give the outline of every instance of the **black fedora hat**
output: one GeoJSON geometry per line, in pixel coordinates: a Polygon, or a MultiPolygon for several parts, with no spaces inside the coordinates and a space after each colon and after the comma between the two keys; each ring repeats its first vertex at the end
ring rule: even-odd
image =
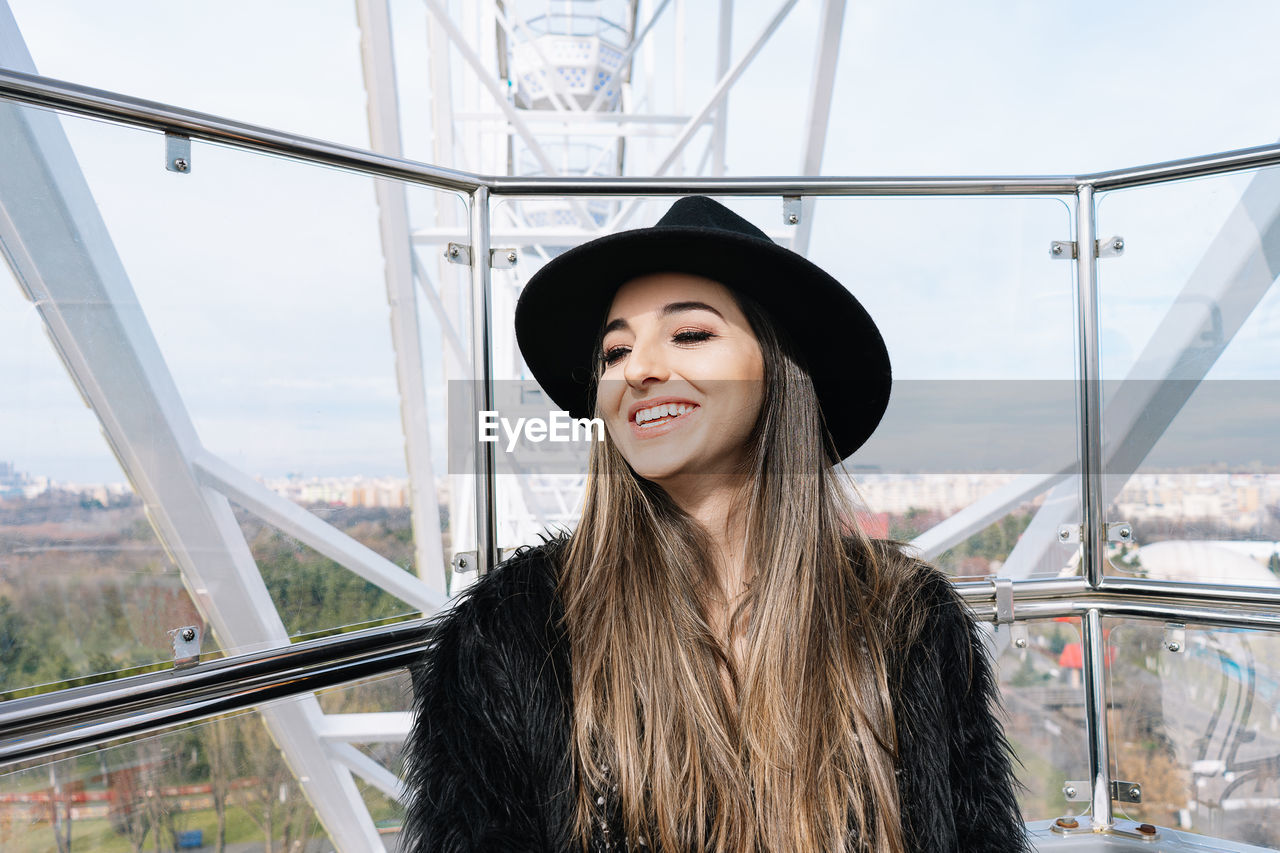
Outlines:
{"type": "Polygon", "coordinates": [[[571,249],[551,260],[529,279],[520,296],[514,316],[518,346],[532,374],[555,404],[577,418],[593,416],[588,406],[596,358],[595,347],[615,292],[627,281],[652,273],[677,272],[702,276],[755,299],[796,344],[811,377],[839,459],[847,458],[871,436],[887,408],[891,386],[891,367],[886,347],[876,324],[855,297],[829,274],[802,256],[774,243],[760,229],[712,199],[697,196],[680,198],[654,226],[608,235],[571,249]]]}

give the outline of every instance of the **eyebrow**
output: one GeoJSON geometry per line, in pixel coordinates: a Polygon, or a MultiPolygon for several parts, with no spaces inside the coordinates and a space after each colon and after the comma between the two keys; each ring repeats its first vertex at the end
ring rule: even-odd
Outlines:
{"type": "MultiPolygon", "coordinates": [[[[699,301],[681,301],[665,304],[659,312],[659,316],[664,317],[676,313],[695,310],[704,310],[712,313],[724,321],[723,314],[710,305],[699,301]]],[[[604,329],[604,335],[616,330],[630,328],[625,318],[618,318],[609,322],[604,329]]]]}

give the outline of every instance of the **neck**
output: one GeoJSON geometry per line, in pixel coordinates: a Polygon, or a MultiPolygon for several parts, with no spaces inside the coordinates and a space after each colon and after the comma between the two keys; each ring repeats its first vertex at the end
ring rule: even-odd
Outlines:
{"type": "Polygon", "coordinates": [[[683,478],[675,478],[660,484],[681,509],[701,524],[709,536],[713,552],[712,557],[726,602],[731,602],[742,593],[749,578],[744,575],[746,531],[740,510],[740,500],[745,494],[749,479],[740,475],[709,476],[704,473],[683,478]]]}

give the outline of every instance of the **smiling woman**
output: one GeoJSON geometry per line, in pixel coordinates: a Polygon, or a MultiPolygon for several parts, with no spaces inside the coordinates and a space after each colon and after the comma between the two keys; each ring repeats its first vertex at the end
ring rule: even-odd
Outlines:
{"type": "Polygon", "coordinates": [[[581,521],[573,533],[522,551],[479,581],[432,628],[415,679],[417,710],[409,748],[407,850],[909,851],[1026,849],[1004,735],[993,713],[995,682],[976,626],[945,578],[891,541],[869,539],[858,526],[853,502],[834,465],[866,442],[886,410],[891,379],[888,355],[876,326],[849,291],[806,259],[774,244],[759,230],[713,200],[681,199],[656,226],[596,240],[556,257],[529,281],[516,310],[517,337],[527,363],[546,392],[573,417],[601,417],[606,440],[593,443],[581,521]]]}

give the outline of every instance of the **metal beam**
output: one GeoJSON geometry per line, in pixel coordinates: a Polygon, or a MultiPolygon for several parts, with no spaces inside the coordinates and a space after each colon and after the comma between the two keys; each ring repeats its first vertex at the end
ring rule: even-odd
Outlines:
{"type": "MultiPolygon", "coordinates": [[[[409,478],[409,496],[416,574],[434,593],[427,598],[442,602],[446,595],[446,573],[439,504],[432,459],[426,384],[405,185],[396,181],[373,181],[373,187],[378,207],[381,242],[406,462],[409,478]]],[[[357,16],[361,34],[361,59],[367,96],[367,113],[372,149],[399,160],[403,155],[388,0],[356,0],[357,16]]]]}
{"type": "MultiPolygon", "coordinates": [[[[844,0],[824,0],[818,29],[815,66],[809,90],[810,98],[805,125],[806,133],[800,173],[806,175],[820,174],[829,124],[835,77],[842,37],[845,6],[844,0]]],[[[801,215],[791,247],[796,252],[807,255],[814,219],[814,200],[805,197],[801,203],[801,215]]]]}
{"type": "MultiPolygon", "coordinates": [[[[520,114],[508,101],[505,94],[489,73],[480,57],[467,42],[439,0],[423,0],[434,19],[439,23],[465,61],[471,68],[474,76],[490,95],[495,103],[507,118],[546,174],[550,176],[558,175],[560,170],[555,167],[520,114]]],[[[582,225],[589,227],[593,220],[581,204],[574,200],[572,206],[582,225]]]]}
{"type": "Polygon", "coordinates": [[[226,496],[285,533],[429,616],[442,607],[448,599],[443,590],[443,572],[439,577],[440,588],[425,582],[361,543],[353,539],[286,498],[276,494],[255,480],[207,451],[199,451],[190,462],[202,483],[226,496]]]}
{"type": "MultiPolygon", "coordinates": [[[[663,159],[653,171],[655,177],[665,175],[697,131],[714,111],[723,105],[730,90],[794,7],[797,0],[786,0],[733,68],[720,78],[715,88],[699,112],[686,123],[663,159]]],[[[603,230],[607,233],[612,233],[626,224],[639,206],[639,198],[626,205],[603,230]]]]}

